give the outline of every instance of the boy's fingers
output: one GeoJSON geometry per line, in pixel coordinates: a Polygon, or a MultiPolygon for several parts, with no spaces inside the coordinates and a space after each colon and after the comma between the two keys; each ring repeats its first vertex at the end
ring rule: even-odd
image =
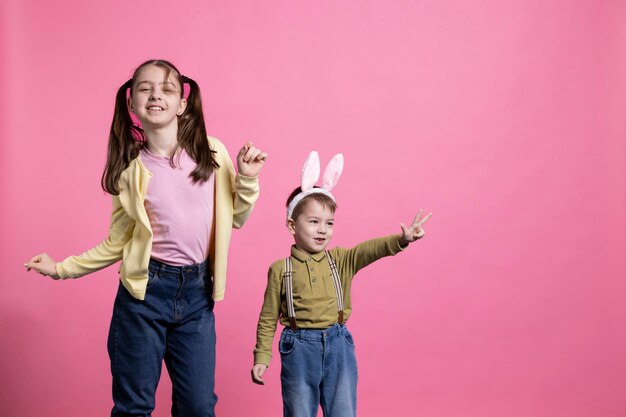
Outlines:
{"type": "Polygon", "coordinates": [[[419,210],[414,219],[412,223],[413,224],[418,224],[420,220],[421,216],[423,212],[423,209],[419,209],[419,210]]]}
{"type": "Polygon", "coordinates": [[[409,233],[408,229],[404,223],[400,223],[400,226],[402,231],[404,235],[408,235],[409,233]]]}
{"type": "Polygon", "coordinates": [[[264,385],[264,381],[263,380],[257,373],[257,369],[252,368],[254,369],[251,370],[251,374],[253,382],[260,385],[264,385]]]}
{"type": "Polygon", "coordinates": [[[432,216],[432,212],[431,212],[422,219],[420,221],[418,224],[420,226],[426,223],[432,216]]]}

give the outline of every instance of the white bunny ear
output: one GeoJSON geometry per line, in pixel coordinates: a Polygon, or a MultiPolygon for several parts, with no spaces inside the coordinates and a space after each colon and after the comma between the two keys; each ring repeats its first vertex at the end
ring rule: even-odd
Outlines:
{"type": "Polygon", "coordinates": [[[316,151],[312,151],[308,156],[304,164],[302,171],[301,186],[301,190],[304,192],[310,190],[318,180],[320,175],[320,161],[318,153],[316,151]]]}
{"type": "Polygon", "coordinates": [[[330,161],[327,166],[324,172],[322,184],[322,188],[329,190],[333,189],[338,182],[343,170],[344,162],[343,156],[341,153],[335,155],[330,161]]]}

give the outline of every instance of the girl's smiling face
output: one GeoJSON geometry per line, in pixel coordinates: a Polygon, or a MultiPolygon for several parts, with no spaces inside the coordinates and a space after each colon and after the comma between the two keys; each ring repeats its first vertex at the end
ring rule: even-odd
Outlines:
{"type": "Polygon", "coordinates": [[[310,200],[305,202],[306,206],[295,220],[291,219],[288,220],[288,226],[290,233],[294,236],[296,247],[303,252],[310,254],[314,254],[325,250],[325,249],[332,239],[334,231],[334,213],[327,207],[315,200],[310,200]]]}
{"type": "Polygon", "coordinates": [[[153,129],[167,127],[177,122],[177,118],[185,110],[187,102],[182,96],[182,88],[177,79],[173,70],[169,72],[169,77],[166,78],[166,73],[165,69],[155,65],[150,64],[141,69],[133,81],[132,93],[128,100],[128,107],[137,117],[144,128],[153,129]]]}

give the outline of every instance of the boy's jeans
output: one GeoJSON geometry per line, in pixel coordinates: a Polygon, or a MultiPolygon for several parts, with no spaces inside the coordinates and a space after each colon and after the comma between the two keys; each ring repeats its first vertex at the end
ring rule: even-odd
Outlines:
{"type": "Polygon", "coordinates": [[[137,300],[120,284],[115,301],[108,342],[108,349],[111,361],[114,405],[111,416],[135,416],[150,417],[155,405],[155,394],[164,359],[172,381],[173,391],[172,417],[213,417],[217,397],[214,392],[215,354],[215,326],[213,310],[212,285],[208,261],[195,265],[180,267],[167,265],[151,259],[149,266],[149,279],[145,301],[137,300]]]}
{"type": "Polygon", "coordinates": [[[298,329],[294,332],[288,326],[282,332],[279,344],[282,365],[281,379],[284,413],[284,417],[315,417],[320,403],[325,417],[354,417],[356,413],[356,401],[357,369],[352,336],[344,325],[337,324],[325,330],[298,329]]]}

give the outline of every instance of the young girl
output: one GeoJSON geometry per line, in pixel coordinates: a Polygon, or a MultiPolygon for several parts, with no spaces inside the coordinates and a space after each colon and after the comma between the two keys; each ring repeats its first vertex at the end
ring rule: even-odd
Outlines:
{"type": "Polygon", "coordinates": [[[151,60],[140,65],[129,80],[118,89],[109,140],[107,161],[102,178],[102,188],[113,197],[113,213],[108,237],[92,249],[58,263],[45,254],[37,255],[25,264],[26,268],[56,279],[75,278],[96,271],[121,260],[119,289],[115,301],[108,342],[113,380],[113,416],[150,416],[155,404],[154,398],[164,359],[173,384],[172,416],[213,416],[217,397],[214,392],[215,350],[214,302],[224,298],[228,249],[232,228],[240,228],[249,216],[259,193],[257,177],[268,155],[247,142],[237,156],[238,175],[223,143],[214,138],[207,137],[198,85],[165,60],[151,60]],[[184,98],[184,83],[189,85],[188,98],[184,98]],[[140,121],[140,126],[134,124],[129,111],[140,121]]]}

